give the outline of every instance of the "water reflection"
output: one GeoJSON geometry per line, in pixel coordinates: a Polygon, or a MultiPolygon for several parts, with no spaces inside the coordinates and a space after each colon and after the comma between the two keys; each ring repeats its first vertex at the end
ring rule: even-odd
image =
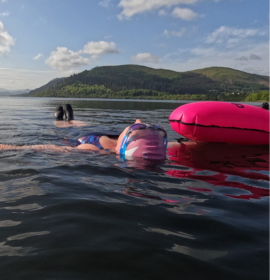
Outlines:
{"type": "Polygon", "coordinates": [[[160,173],[164,173],[164,170],[160,167],[165,163],[165,159],[161,160],[151,160],[143,158],[127,157],[124,159],[119,156],[117,156],[117,158],[119,161],[119,163],[115,164],[116,167],[121,168],[132,168],[140,170],[144,170],[154,172],[160,173]]]}
{"type": "MultiPolygon", "coordinates": [[[[240,199],[258,199],[269,195],[268,180],[269,182],[269,150],[268,146],[243,146],[214,143],[203,143],[187,142],[181,144],[181,146],[173,147],[168,149],[169,164],[172,168],[166,171],[166,174],[178,178],[204,181],[212,186],[225,187],[234,188],[235,194],[228,193],[224,193],[225,196],[240,199]],[[253,185],[259,181],[261,182],[260,186],[253,185]],[[209,174],[205,171],[215,172],[209,174]],[[182,166],[190,168],[178,168],[182,166]]],[[[200,192],[214,192],[211,188],[190,187],[188,188],[200,192]]]]}
{"type": "Polygon", "coordinates": [[[39,232],[29,232],[20,234],[13,236],[7,238],[8,241],[19,240],[25,239],[26,238],[38,236],[48,234],[51,232],[47,231],[41,231],[39,232]]]}
{"type": "Polygon", "coordinates": [[[11,227],[16,226],[22,223],[21,222],[21,221],[4,220],[3,220],[1,221],[0,222],[0,228],[3,227],[11,227]]]}
{"type": "MultiPolygon", "coordinates": [[[[34,211],[39,210],[45,208],[40,205],[36,203],[31,203],[33,204],[24,204],[20,205],[12,206],[1,207],[0,209],[11,210],[29,211],[34,211]]],[[[1,224],[0,226],[1,228],[1,224]]]]}
{"type": "Polygon", "coordinates": [[[21,199],[26,197],[33,196],[42,195],[45,193],[44,191],[35,180],[38,176],[32,176],[24,178],[12,179],[6,181],[2,181],[1,183],[0,192],[0,202],[13,202],[21,199]]]}
{"type": "Polygon", "coordinates": [[[7,245],[6,242],[0,242],[0,257],[7,256],[11,257],[14,256],[21,256],[19,257],[33,255],[36,253],[32,253],[34,249],[31,247],[23,247],[21,246],[15,247],[7,245]]]}
{"type": "Polygon", "coordinates": [[[157,228],[146,228],[145,230],[148,232],[154,232],[158,233],[163,234],[166,236],[171,236],[169,235],[175,236],[186,239],[195,240],[195,237],[192,235],[187,233],[181,232],[177,231],[179,232],[174,232],[163,229],[157,228]]]}
{"type": "Polygon", "coordinates": [[[121,190],[119,190],[116,192],[131,196],[139,198],[154,200],[171,203],[177,203],[180,201],[174,200],[161,198],[160,196],[150,194],[142,192],[142,190],[138,188],[134,187],[127,187],[121,190]]]}
{"type": "Polygon", "coordinates": [[[229,254],[228,253],[227,251],[220,251],[208,250],[204,250],[194,249],[186,246],[182,246],[175,244],[169,251],[174,251],[182,254],[187,255],[194,258],[204,261],[208,261],[223,257],[229,254]]]}

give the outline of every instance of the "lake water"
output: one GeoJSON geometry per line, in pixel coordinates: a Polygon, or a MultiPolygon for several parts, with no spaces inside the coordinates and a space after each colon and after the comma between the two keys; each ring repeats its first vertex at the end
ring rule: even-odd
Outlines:
{"type": "MultiPolygon", "coordinates": [[[[123,162],[114,154],[102,154],[91,152],[74,151],[66,154],[56,154],[50,151],[36,152],[30,150],[12,151],[0,151],[0,264],[1,280],[10,279],[64,279],[186,279],[225,279],[266,280],[269,276],[269,147],[243,146],[220,144],[183,145],[179,150],[169,149],[167,160],[157,165],[137,161],[123,162]]],[[[158,123],[167,130],[170,142],[179,137],[170,127],[168,120],[170,113],[183,103],[178,102],[112,101],[36,98],[11,98],[0,98],[0,143],[17,145],[36,144],[60,144],[59,137],[77,138],[89,131],[111,130],[120,131],[139,118],[148,123],[158,123]],[[75,119],[87,122],[90,126],[79,128],[55,128],[52,117],[55,107],[70,103],[74,109],[75,119]]]]}

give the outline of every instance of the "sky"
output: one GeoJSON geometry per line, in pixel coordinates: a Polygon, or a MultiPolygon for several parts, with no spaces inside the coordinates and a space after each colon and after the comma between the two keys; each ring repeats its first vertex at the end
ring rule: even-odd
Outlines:
{"type": "Polygon", "coordinates": [[[269,75],[269,0],[264,0],[0,0],[0,87],[10,90],[33,89],[40,87],[55,78],[66,77],[99,66],[134,64],[142,65],[158,69],[162,68],[182,72],[214,66],[227,67],[255,74],[269,75]]]}

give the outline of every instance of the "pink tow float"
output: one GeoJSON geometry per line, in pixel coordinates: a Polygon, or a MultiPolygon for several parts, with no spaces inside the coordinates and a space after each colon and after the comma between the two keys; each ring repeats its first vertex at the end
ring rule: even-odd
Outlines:
{"type": "Polygon", "coordinates": [[[234,144],[253,145],[260,145],[269,144],[269,111],[265,109],[251,105],[227,102],[209,101],[204,101],[202,102],[198,102],[186,104],[179,107],[172,112],[169,118],[170,124],[173,130],[182,136],[194,141],[209,142],[221,142],[234,144]]]}

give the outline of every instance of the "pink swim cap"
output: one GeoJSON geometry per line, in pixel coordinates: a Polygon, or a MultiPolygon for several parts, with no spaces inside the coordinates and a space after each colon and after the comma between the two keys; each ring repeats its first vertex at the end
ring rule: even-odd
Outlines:
{"type": "Polygon", "coordinates": [[[165,132],[157,130],[147,129],[142,130],[136,130],[132,131],[128,138],[128,143],[125,150],[124,154],[126,159],[130,157],[141,157],[147,159],[157,160],[161,160],[166,158],[166,145],[164,140],[165,132]]]}

